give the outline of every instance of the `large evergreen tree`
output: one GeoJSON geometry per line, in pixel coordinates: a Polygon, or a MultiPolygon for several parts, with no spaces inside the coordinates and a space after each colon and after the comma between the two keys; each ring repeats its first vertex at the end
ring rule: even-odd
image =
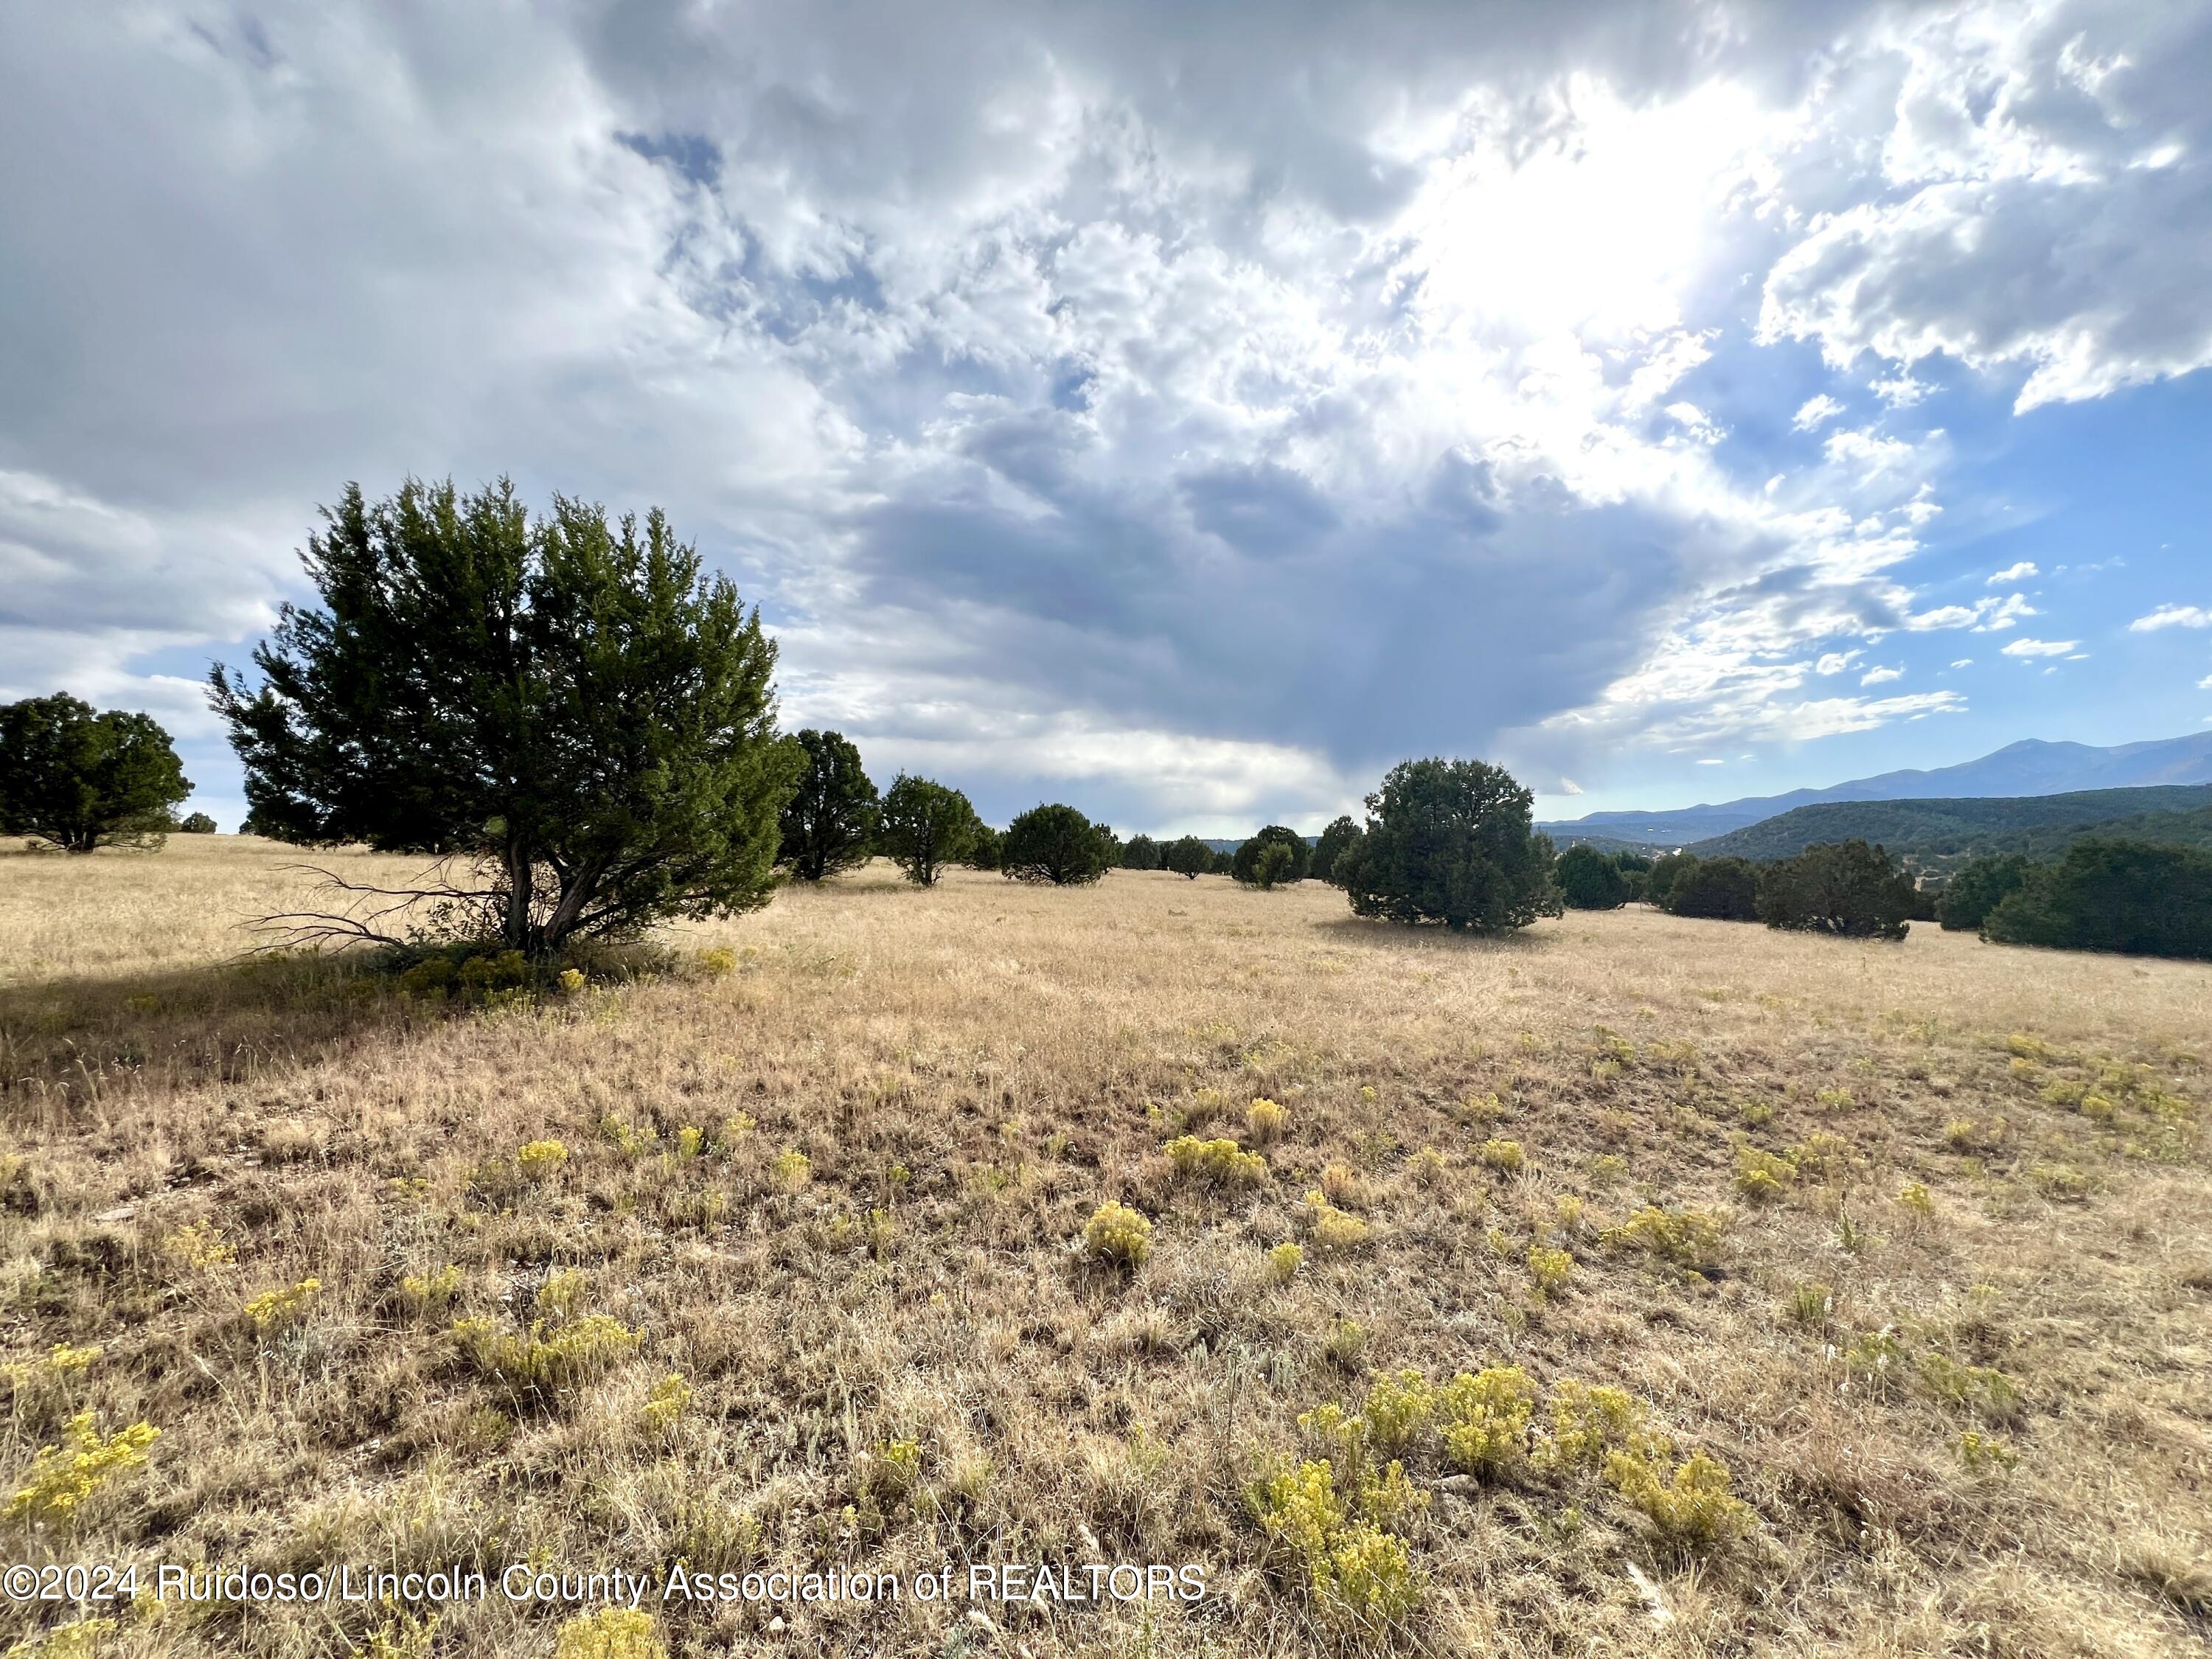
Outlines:
{"type": "Polygon", "coordinates": [[[803,759],[797,786],[781,811],[778,861],[799,879],[815,883],[865,862],[871,852],[879,822],[878,793],[864,769],[857,748],[838,732],[809,729],[799,731],[793,740],[803,759]]]}
{"type": "Polygon", "coordinates": [[[726,578],[708,576],[658,511],[611,524],[603,508],[561,497],[534,522],[506,479],[471,495],[410,479],[392,498],[372,503],[352,485],[302,557],[321,605],[286,607],[270,638],[253,653],[260,684],[217,666],[211,695],[244,763],[253,827],[297,842],[361,842],[383,850],[453,855],[422,890],[358,895],[391,909],[297,918],[307,932],[399,943],[379,916],[412,897],[435,903],[443,929],[544,957],[574,939],[623,939],[665,917],[742,913],[768,900],[779,811],[793,784],[797,752],[775,738],[772,676],[775,649],[726,578]]]}
{"type": "Polygon", "coordinates": [[[1844,937],[1902,939],[1907,934],[1914,899],[1912,885],[1881,848],[1858,840],[1809,847],[1796,856],[1766,864],[1759,873],[1756,903],[1759,918],[1777,928],[1825,933],[1844,937]]]}
{"type": "Polygon", "coordinates": [[[1502,769],[1480,762],[1433,758],[1401,763],[1366,800],[1370,818],[1358,847],[1339,862],[1339,875],[1355,914],[1404,922],[1439,921],[1452,928],[1495,932],[1527,926],[1540,916],[1560,914],[1560,901],[1550,881],[1551,843],[1532,828],[1533,795],[1502,769]]]}
{"type": "Polygon", "coordinates": [[[102,846],[154,847],[172,826],[172,810],[192,791],[166,731],[144,713],[100,712],[66,693],[0,706],[0,833],[33,837],[71,853],[89,854],[102,846]]]}
{"type": "Polygon", "coordinates": [[[963,793],[931,781],[901,774],[882,801],[880,840],[884,849],[912,882],[927,886],[936,883],[943,867],[969,856],[983,827],[963,793]]]}
{"type": "Polygon", "coordinates": [[[1076,808],[1060,804],[1042,805],[1016,817],[1000,839],[1000,870],[1008,878],[1058,885],[1085,884],[1097,881],[1111,865],[1118,850],[1106,828],[1094,824],[1076,808]]]}

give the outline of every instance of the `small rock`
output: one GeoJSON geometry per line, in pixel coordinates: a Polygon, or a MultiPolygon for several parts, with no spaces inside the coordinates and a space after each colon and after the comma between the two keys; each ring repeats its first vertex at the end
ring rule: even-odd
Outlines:
{"type": "Polygon", "coordinates": [[[136,1214],[137,1207],[135,1202],[125,1202],[94,1214],[92,1218],[95,1223],[106,1224],[119,1222],[130,1219],[136,1214]]]}

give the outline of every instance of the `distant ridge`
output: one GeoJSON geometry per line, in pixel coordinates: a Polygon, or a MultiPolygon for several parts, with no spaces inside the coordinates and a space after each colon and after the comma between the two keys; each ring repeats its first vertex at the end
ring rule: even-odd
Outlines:
{"type": "Polygon", "coordinates": [[[2028,797],[2107,789],[2212,783],[2212,731],[2177,738],[2104,747],[2029,738],[1973,760],[1942,769],[1899,770],[1819,788],[1661,811],[1596,811],[1577,820],[1543,823],[1538,826],[1562,846],[1581,839],[1674,848],[1716,838],[1801,807],[1832,802],[2028,797]]]}
{"type": "Polygon", "coordinates": [[[1791,811],[1687,848],[1698,857],[1737,856],[1757,861],[1790,857],[1814,844],[1857,839],[1881,845],[1893,855],[1910,859],[1917,868],[1942,867],[1970,856],[2005,851],[2055,858],[2072,842],[2089,835],[2191,846],[2212,846],[2212,785],[2134,787],[2027,797],[1984,797],[1820,803],[1791,811]]]}

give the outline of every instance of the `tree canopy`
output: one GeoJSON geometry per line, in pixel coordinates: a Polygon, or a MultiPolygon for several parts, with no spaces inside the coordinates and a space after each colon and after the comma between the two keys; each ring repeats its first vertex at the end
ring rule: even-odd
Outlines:
{"type": "Polygon", "coordinates": [[[1135,871],[1153,871],[1161,868],[1161,849],[1158,842],[1149,836],[1141,833],[1133,836],[1122,845],[1120,867],[1135,871]]]}
{"type": "Polygon", "coordinates": [[[1304,878],[1309,861],[1309,848],[1304,837],[1283,825],[1267,825],[1240,845],[1232,858],[1231,873],[1240,883],[1266,888],[1304,878]],[[1279,857],[1268,857],[1269,848],[1281,848],[1279,857]]]}
{"type": "Polygon", "coordinates": [[[1994,942],[2212,960],[2212,854],[2194,848],[2094,838],[2075,843],[2056,864],[2032,867],[2024,882],[1989,911],[1982,936],[1994,942]]]}
{"type": "Polygon", "coordinates": [[[2032,864],[2025,854],[2010,853],[1975,859],[1962,866],[1947,883],[1936,908],[1936,918],[1944,930],[1979,932],[1990,913],[2006,897],[2026,884],[2032,864]]]}
{"type": "Polygon", "coordinates": [[[192,791],[166,730],[144,713],[97,712],[66,693],[0,706],[0,833],[29,836],[75,854],[89,854],[102,846],[155,847],[171,827],[173,809],[192,791]]]}
{"type": "Polygon", "coordinates": [[[1097,882],[1111,865],[1117,850],[1108,830],[1094,824],[1076,808],[1062,804],[1046,804],[1017,816],[1000,839],[1000,855],[1001,872],[1010,878],[1057,885],[1082,884],[1097,882]]]}
{"type": "Polygon", "coordinates": [[[1455,929],[1495,932],[1527,926],[1539,916],[1560,914],[1559,899],[1550,881],[1551,843],[1532,830],[1533,795],[1502,769],[1480,762],[1432,758],[1400,763],[1366,800],[1369,817],[1363,838],[1338,869],[1354,913],[1402,922],[1437,921],[1455,929]]]}
{"type": "Polygon", "coordinates": [[[911,882],[926,886],[936,883],[944,866],[968,857],[982,827],[965,793],[933,781],[901,774],[882,799],[880,837],[882,847],[911,882]]]}
{"type": "Polygon", "coordinates": [[[1346,850],[1358,842],[1362,833],[1359,825],[1348,816],[1340,815],[1325,828],[1313,848],[1308,872],[1314,878],[1339,884],[1335,873],[1338,860],[1346,850]]]}
{"type": "Polygon", "coordinates": [[[1649,878],[1654,891],[1663,895],[1656,901],[1670,914],[1683,917],[1748,921],[1758,921],[1759,870],[1747,860],[1732,856],[1702,860],[1683,854],[1657,860],[1649,878]]]}
{"type": "Polygon", "coordinates": [[[1554,870],[1554,878],[1566,908],[1591,910],[1619,908],[1630,896],[1630,886],[1618,862],[1589,847],[1577,843],[1559,854],[1554,870]]]}
{"type": "Polygon", "coordinates": [[[1759,919],[1777,928],[1825,933],[1843,937],[1902,939],[1907,933],[1913,905],[1913,886],[1881,848],[1852,839],[1840,843],[1812,846],[1793,857],[1765,865],[1759,872],[1756,904],[1759,919]]]}
{"type": "Polygon", "coordinates": [[[870,854],[878,825],[880,811],[877,788],[865,772],[857,747],[838,732],[808,729],[799,731],[793,740],[803,760],[796,787],[781,811],[778,860],[799,879],[815,883],[865,862],[870,854]]]}
{"type": "Polygon", "coordinates": [[[241,759],[255,828],[301,843],[360,841],[383,850],[453,855],[424,889],[356,893],[373,911],[295,918],[307,931],[393,942],[405,905],[427,899],[440,904],[444,930],[544,957],[573,939],[623,939],[665,917],[738,914],[768,899],[781,806],[792,790],[800,751],[775,739],[772,679],[775,650],[726,577],[708,577],[659,511],[610,523],[604,508],[560,496],[534,521],[505,479],[471,495],[410,479],[393,497],[373,503],[350,485],[302,557],[321,605],[285,607],[272,635],[252,653],[260,684],[218,665],[210,692],[241,759]]]}
{"type": "Polygon", "coordinates": [[[1162,863],[1166,869],[1191,879],[1212,871],[1214,859],[1212,849],[1201,839],[1194,835],[1185,835],[1170,844],[1163,850],[1162,863]]]}

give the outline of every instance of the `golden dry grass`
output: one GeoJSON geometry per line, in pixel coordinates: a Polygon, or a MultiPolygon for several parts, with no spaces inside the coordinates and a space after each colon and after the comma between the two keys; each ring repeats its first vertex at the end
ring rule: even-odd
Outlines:
{"type": "MultiPolygon", "coordinates": [[[[16,1376],[0,1474],[11,1493],[73,1410],[161,1430],[147,1463],[95,1492],[74,1529],[12,1523],[11,1559],[285,1566],[540,1560],[575,1571],[778,1564],[915,1573],[953,1559],[1204,1563],[1204,1601],[1097,1611],[915,1603],[658,1610],[671,1650],[909,1653],[1271,1654],[1360,1644],[1441,1654],[2201,1654],[2212,1616],[2212,1200],[2205,1124],[2212,968],[2002,950],[1922,926],[1903,946],[1846,944],[1632,911],[1571,917],[1492,943],[1358,923],[1334,891],[1118,873],[1090,891],[1034,890],[963,872],[921,893],[874,870],[672,939],[674,966],[648,979],[469,1008],[313,962],[235,966],[240,920],[305,894],[286,848],[179,836],[158,856],[0,857],[0,1327],[16,1376]],[[1379,1632],[1317,1620],[1245,1498],[1272,1457],[1315,1455],[1296,1419],[1408,1366],[1438,1382],[1491,1363],[1628,1389],[1677,1442],[1724,1462],[1753,1522],[1717,1549],[1674,1550],[1603,1484],[1535,1472],[1474,1482],[1413,1457],[1429,1507],[1403,1527],[1424,1591],[1413,1617],[1379,1632]],[[1286,1108],[1257,1186],[1178,1179],[1161,1146],[1182,1130],[1255,1146],[1244,1114],[1256,1096],[1286,1108]],[[1692,1273],[1603,1235],[1649,1204],[1728,1212],[1717,1260],[1692,1273]],[[1081,1255],[1085,1221],[1109,1198],[1152,1218],[1150,1257],[1127,1278],[1081,1255]],[[635,1334],[635,1352],[530,1358],[498,1340],[578,1329],[595,1314],[635,1334]],[[1769,1203],[1735,1188],[1737,1148],[1812,1151],[1769,1203]],[[1306,1191],[1323,1185],[1370,1232],[1340,1255],[1314,1248],[1306,1191]],[[1535,1292],[1531,1247],[1574,1258],[1566,1289],[1535,1292]],[[82,1370],[49,1376],[55,1342],[101,1349],[82,1370]],[[1310,1246],[1288,1285],[1266,1259],[1285,1241],[1310,1246]],[[2012,1465],[1961,1450],[1968,1431],[1996,1440],[2012,1465]]],[[[101,1652],[550,1654],[559,1615],[496,1601],[447,1608],[434,1629],[379,1607],[124,1609],[101,1652]]],[[[2,1642],[70,1613],[9,1607],[2,1642]]]]}

